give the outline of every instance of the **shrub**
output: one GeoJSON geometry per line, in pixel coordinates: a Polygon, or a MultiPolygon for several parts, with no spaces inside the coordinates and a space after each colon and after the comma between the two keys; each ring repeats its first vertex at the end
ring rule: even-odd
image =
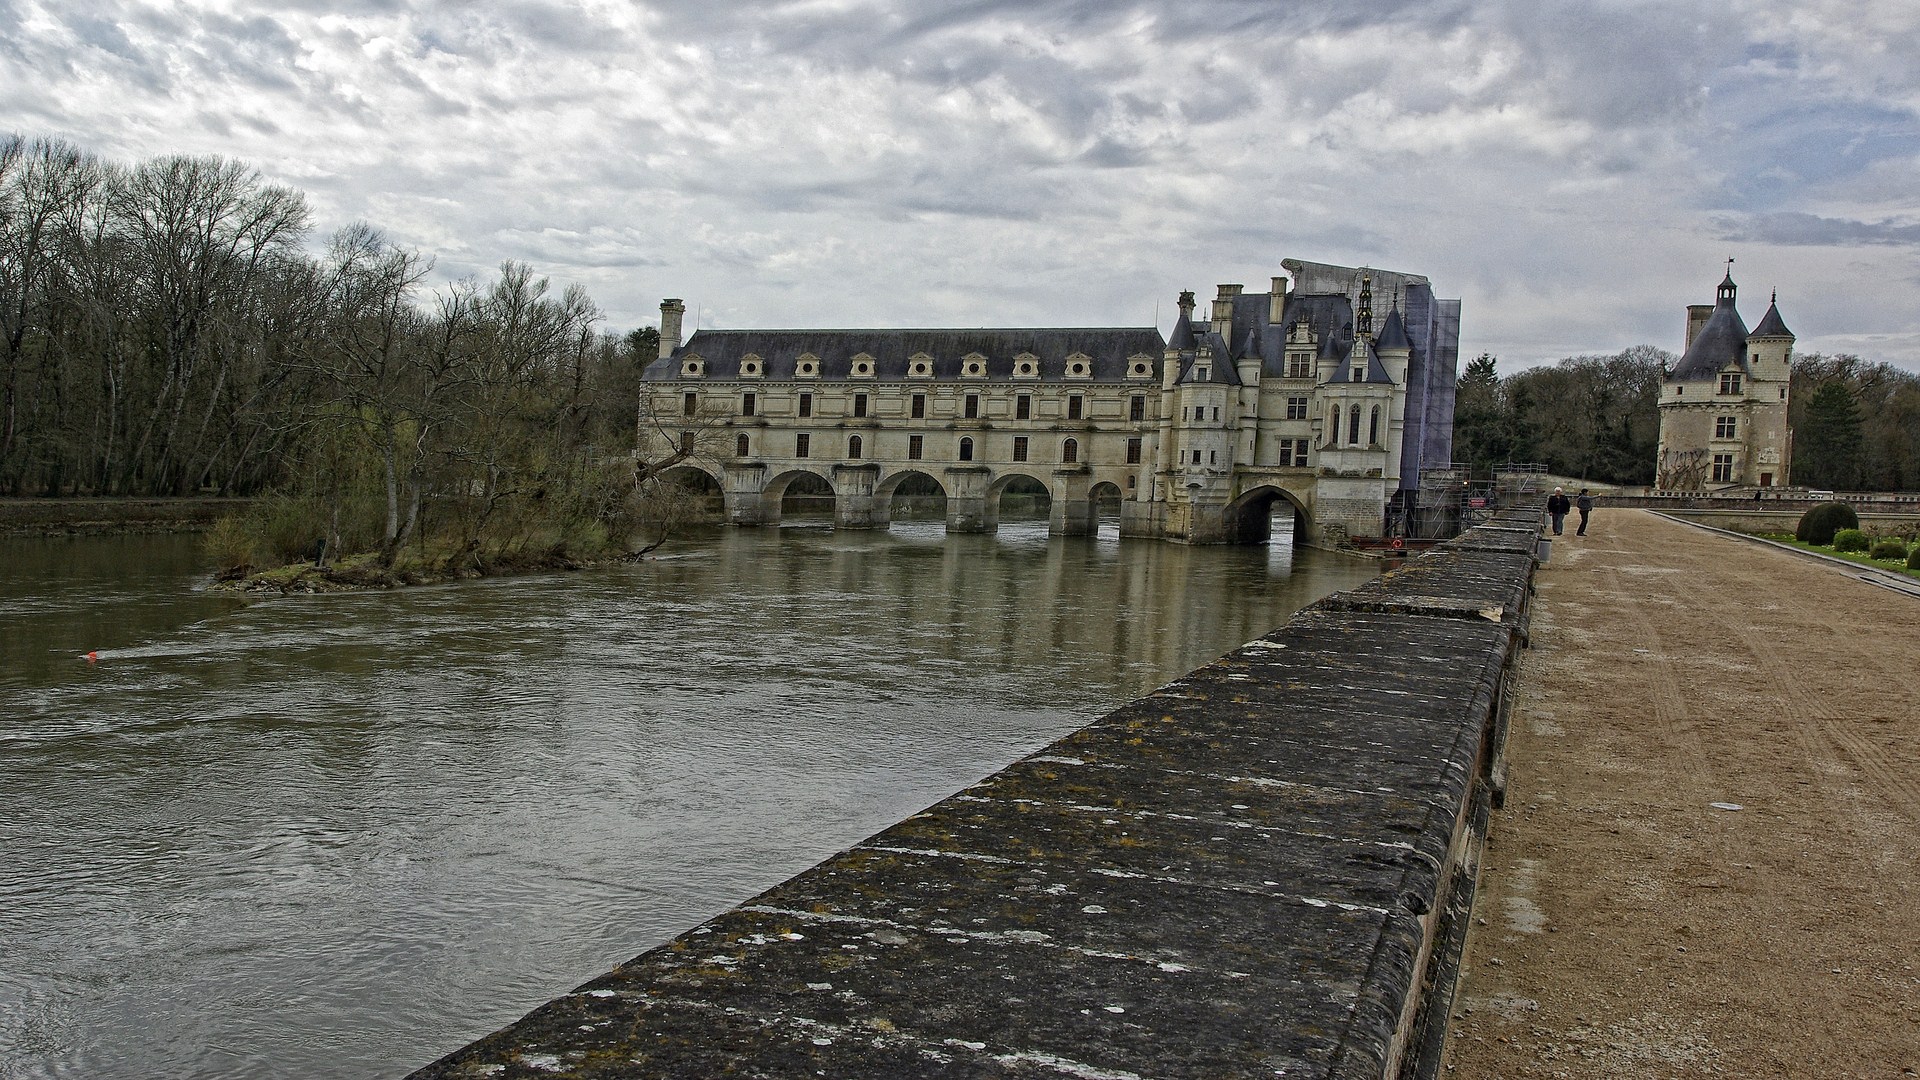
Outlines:
{"type": "Polygon", "coordinates": [[[1885,538],[1873,542],[1867,551],[1869,558],[1877,560],[1904,560],[1907,556],[1907,546],[1905,542],[1897,538],[1885,538]]]}
{"type": "Polygon", "coordinates": [[[1911,570],[1920,570],[1920,544],[1916,544],[1909,553],[1906,562],[1906,567],[1911,570]]]}
{"type": "Polygon", "coordinates": [[[1842,529],[1835,533],[1832,539],[1832,547],[1839,552],[1866,552],[1870,543],[1864,532],[1856,528],[1842,529]]]}
{"type": "Polygon", "coordinates": [[[1826,546],[1832,543],[1837,532],[1843,529],[1859,529],[1858,515],[1850,505],[1842,502],[1827,502],[1812,508],[1804,513],[1797,526],[1795,536],[1799,541],[1819,546],[1826,546]]]}

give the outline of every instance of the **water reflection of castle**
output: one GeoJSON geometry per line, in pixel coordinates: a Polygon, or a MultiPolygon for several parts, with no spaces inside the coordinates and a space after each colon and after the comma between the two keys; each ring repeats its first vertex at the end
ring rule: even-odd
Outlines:
{"type": "Polygon", "coordinates": [[[1192,293],[1183,293],[1170,339],[1151,328],[929,330],[699,330],[682,343],[683,302],[663,302],[660,358],[648,367],[642,438],[650,455],[688,447],[683,467],[717,484],[733,524],[775,523],[787,489],[811,476],[831,491],[837,528],[884,527],[902,483],[930,485],[944,495],[949,532],[984,532],[997,528],[1000,497],[1016,484],[1036,484],[1051,498],[1051,531],[1079,535],[1092,529],[1098,504],[1118,504],[1124,533],[1198,543],[1263,542],[1275,506],[1295,509],[1309,544],[1383,535],[1392,510],[1416,502],[1421,468],[1449,463],[1460,302],[1436,298],[1426,277],[1288,260],[1266,295],[1223,284],[1206,319],[1196,318],[1192,293]]]}

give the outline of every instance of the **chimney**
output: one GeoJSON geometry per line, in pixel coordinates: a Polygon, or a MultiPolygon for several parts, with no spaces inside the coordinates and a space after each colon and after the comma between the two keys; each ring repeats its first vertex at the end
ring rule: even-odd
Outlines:
{"type": "Polygon", "coordinates": [[[675,298],[664,299],[660,306],[661,318],[659,330],[659,358],[666,359],[681,345],[682,331],[682,322],[686,307],[682,300],[675,298]]]}
{"type": "Polygon", "coordinates": [[[1287,278],[1279,276],[1271,278],[1272,283],[1269,295],[1270,302],[1268,323],[1276,325],[1283,321],[1287,287],[1287,278]]]}
{"type": "Polygon", "coordinates": [[[1212,309],[1213,332],[1220,334],[1223,340],[1230,343],[1234,305],[1233,298],[1239,296],[1243,290],[1243,286],[1239,284],[1220,284],[1212,309]]]}
{"type": "Polygon", "coordinates": [[[1691,346],[1698,334],[1715,310],[1714,305],[1696,304],[1687,307],[1688,318],[1683,353],[1691,346]]]}

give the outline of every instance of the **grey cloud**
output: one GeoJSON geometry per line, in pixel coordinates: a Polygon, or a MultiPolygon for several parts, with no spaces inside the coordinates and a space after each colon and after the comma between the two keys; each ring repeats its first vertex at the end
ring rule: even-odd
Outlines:
{"type": "Polygon", "coordinates": [[[1920,226],[1824,217],[1799,212],[1778,212],[1743,216],[1723,216],[1715,220],[1719,239],[1736,242],[1802,246],[1829,246],[1852,247],[1885,245],[1902,246],[1920,245],[1920,226]]]}

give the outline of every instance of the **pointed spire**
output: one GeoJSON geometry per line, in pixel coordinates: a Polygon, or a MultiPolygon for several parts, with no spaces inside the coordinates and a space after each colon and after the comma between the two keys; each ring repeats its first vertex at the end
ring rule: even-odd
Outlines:
{"type": "Polygon", "coordinates": [[[1187,350],[1195,347],[1195,338],[1191,323],[1191,314],[1195,305],[1194,293],[1189,289],[1179,294],[1178,302],[1179,316],[1168,342],[1168,348],[1172,350],[1187,350]]]}
{"type": "Polygon", "coordinates": [[[1372,334],[1372,298],[1370,273],[1363,272],[1356,319],[1356,331],[1361,336],[1369,338],[1372,334]]]}
{"type": "Polygon", "coordinates": [[[1716,301],[1717,305],[1733,306],[1738,288],[1731,277],[1731,267],[1734,261],[1730,257],[1727,261],[1727,269],[1726,274],[1718,289],[1716,301]]]}

